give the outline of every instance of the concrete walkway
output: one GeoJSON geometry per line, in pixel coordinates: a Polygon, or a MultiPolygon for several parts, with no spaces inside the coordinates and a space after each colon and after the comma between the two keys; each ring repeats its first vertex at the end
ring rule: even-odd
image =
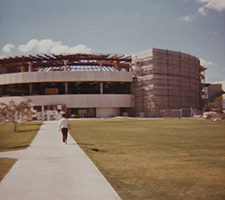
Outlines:
{"type": "Polygon", "coordinates": [[[19,150],[15,151],[11,151],[5,152],[0,152],[0,158],[9,158],[18,159],[23,156],[23,155],[26,150],[19,150]]]}
{"type": "Polygon", "coordinates": [[[44,122],[35,138],[28,149],[21,153],[18,160],[0,183],[0,199],[5,200],[121,200],[118,195],[91,161],[75,142],[69,134],[68,145],[63,144],[61,140],[61,134],[58,130],[58,121],[47,121],[49,122],[44,122]]]}

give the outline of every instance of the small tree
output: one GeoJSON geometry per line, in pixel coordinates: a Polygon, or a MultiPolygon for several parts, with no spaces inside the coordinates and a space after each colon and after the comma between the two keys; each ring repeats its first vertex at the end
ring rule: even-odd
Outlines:
{"type": "Polygon", "coordinates": [[[29,103],[32,101],[30,100],[28,100],[22,101],[17,104],[12,100],[10,100],[8,104],[2,103],[0,103],[0,116],[4,117],[7,120],[13,124],[13,131],[16,132],[17,130],[17,124],[19,117],[20,113],[23,116],[25,112],[25,110],[28,110],[30,106],[29,107],[29,103]]]}
{"type": "Polygon", "coordinates": [[[17,106],[18,114],[21,118],[22,124],[24,123],[24,115],[27,114],[30,109],[30,104],[31,100],[30,99],[28,100],[19,102],[17,106]]]}

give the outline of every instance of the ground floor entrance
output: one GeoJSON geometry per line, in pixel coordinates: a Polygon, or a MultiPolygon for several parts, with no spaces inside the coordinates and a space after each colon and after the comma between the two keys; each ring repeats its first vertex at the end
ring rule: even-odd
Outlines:
{"type": "Polygon", "coordinates": [[[66,112],[67,116],[67,118],[110,118],[120,116],[125,116],[123,117],[131,116],[130,113],[130,108],[107,107],[93,108],[67,108],[66,105],[46,105],[44,106],[35,106],[31,108],[32,116],[33,120],[58,120],[61,118],[61,114],[62,112],[66,112]]]}
{"type": "Polygon", "coordinates": [[[67,111],[67,116],[73,118],[95,118],[96,116],[96,109],[94,108],[68,108],[67,111]]]}

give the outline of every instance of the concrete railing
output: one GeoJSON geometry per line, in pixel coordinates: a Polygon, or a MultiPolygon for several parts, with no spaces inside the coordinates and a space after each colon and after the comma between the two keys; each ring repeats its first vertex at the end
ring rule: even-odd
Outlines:
{"type": "Polygon", "coordinates": [[[13,84],[32,83],[53,82],[76,82],[80,81],[89,82],[95,81],[102,82],[132,82],[132,77],[133,73],[131,72],[117,72],[97,71],[52,71],[48,72],[29,72],[5,74],[1,74],[0,77],[0,85],[13,84]]]}

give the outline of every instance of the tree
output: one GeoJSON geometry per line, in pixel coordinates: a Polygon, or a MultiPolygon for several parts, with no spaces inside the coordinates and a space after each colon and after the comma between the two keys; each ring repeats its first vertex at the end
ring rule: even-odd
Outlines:
{"type": "Polygon", "coordinates": [[[17,130],[17,124],[19,120],[19,117],[21,114],[23,118],[25,112],[30,109],[30,105],[28,104],[32,101],[30,100],[28,100],[22,101],[17,104],[12,100],[10,100],[8,104],[2,103],[0,103],[0,116],[4,117],[7,120],[13,124],[13,131],[16,132],[17,130]]]}
{"type": "Polygon", "coordinates": [[[29,100],[31,99],[19,102],[17,106],[18,114],[21,118],[22,124],[24,123],[24,115],[27,114],[30,109],[30,104],[31,100],[29,100]]]}

